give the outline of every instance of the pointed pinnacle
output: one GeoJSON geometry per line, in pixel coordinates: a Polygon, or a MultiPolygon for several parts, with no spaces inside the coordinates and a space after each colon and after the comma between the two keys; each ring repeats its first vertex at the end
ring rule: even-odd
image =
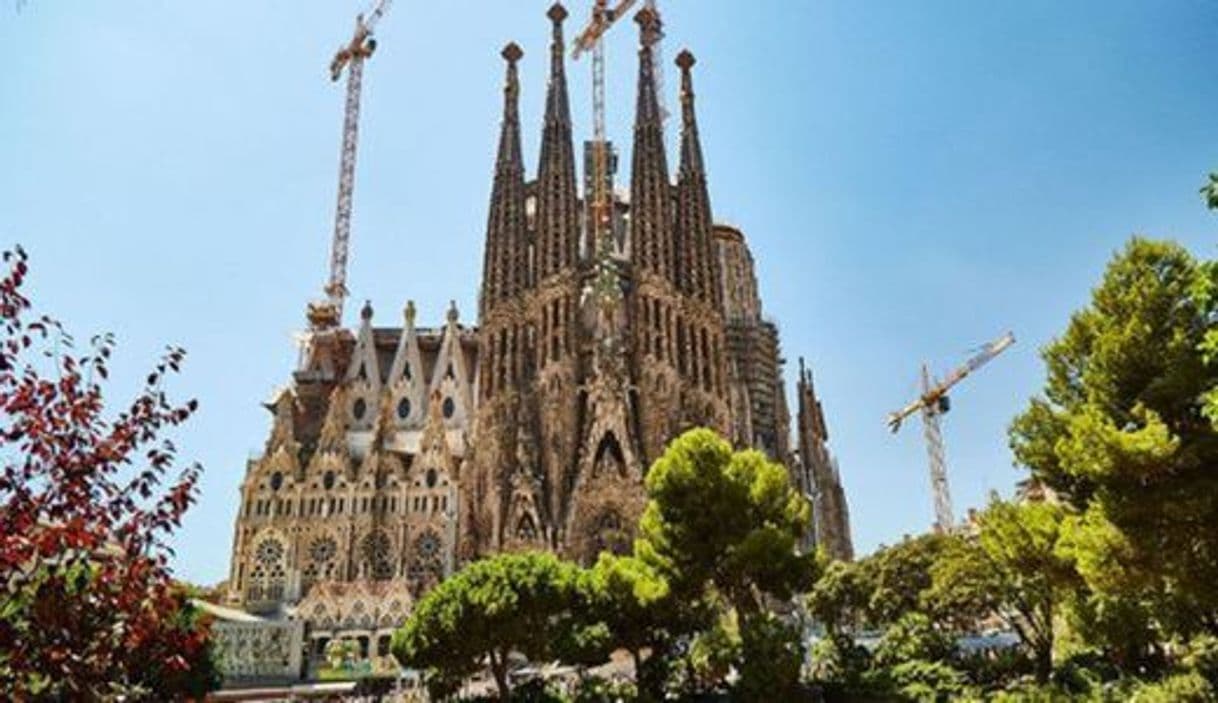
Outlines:
{"type": "Polygon", "coordinates": [[[645,29],[651,27],[658,18],[657,14],[649,7],[645,6],[635,14],[634,21],[645,29]]]}
{"type": "Polygon", "coordinates": [[[551,6],[547,12],[547,17],[553,21],[557,25],[563,22],[568,16],[568,12],[560,2],[556,2],[551,6]]]}
{"type": "Polygon", "coordinates": [[[676,58],[676,65],[681,68],[683,73],[688,73],[696,62],[694,55],[687,49],[685,49],[680,52],[676,58]]]}
{"type": "Polygon", "coordinates": [[[504,48],[501,53],[502,57],[511,64],[515,64],[523,55],[523,51],[517,43],[513,42],[509,42],[504,48]]]}

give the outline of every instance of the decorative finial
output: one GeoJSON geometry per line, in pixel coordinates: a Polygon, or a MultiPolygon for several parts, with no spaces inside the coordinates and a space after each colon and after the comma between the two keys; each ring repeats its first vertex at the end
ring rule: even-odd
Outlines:
{"type": "Polygon", "coordinates": [[[676,65],[681,68],[684,73],[688,73],[696,62],[694,55],[687,49],[685,49],[680,52],[676,58],[676,65]]]}
{"type": "Polygon", "coordinates": [[[373,315],[373,309],[371,305],[370,300],[366,300],[364,305],[361,310],[361,319],[365,321],[370,321],[373,315]]]}
{"type": "Polygon", "coordinates": [[[642,27],[645,32],[654,26],[658,19],[657,13],[649,7],[645,6],[635,14],[634,20],[642,27]]]}
{"type": "Polygon", "coordinates": [[[450,305],[447,314],[447,319],[449,323],[456,324],[459,318],[459,313],[456,305],[455,300],[450,300],[450,305]]]}
{"type": "Polygon", "coordinates": [[[504,48],[501,53],[504,59],[510,63],[508,64],[515,64],[523,55],[523,51],[517,43],[513,42],[509,42],[504,48]]]}
{"type": "Polygon", "coordinates": [[[556,2],[551,6],[547,12],[547,17],[556,25],[562,23],[568,16],[568,12],[560,2],[556,2]]]}
{"type": "Polygon", "coordinates": [[[416,316],[416,308],[413,300],[408,300],[404,310],[404,317],[407,325],[413,327],[416,316]]]}

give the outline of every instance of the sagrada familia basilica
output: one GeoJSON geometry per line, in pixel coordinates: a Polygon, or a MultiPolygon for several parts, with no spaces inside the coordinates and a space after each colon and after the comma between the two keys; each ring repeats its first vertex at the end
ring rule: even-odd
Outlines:
{"type": "MultiPolygon", "coordinates": [[[[544,549],[587,563],[602,550],[625,550],[645,501],[643,476],[671,439],[692,426],[712,427],[740,447],[756,447],[789,468],[793,482],[812,501],[815,519],[805,547],[819,546],[838,558],[852,557],[846,501],[811,374],[800,360],[796,428],[791,429],[777,326],[763,316],[752,256],[742,230],[714,221],[695,108],[692,53],[680,53],[680,146],[674,170],[670,170],[651,51],[640,50],[629,189],[613,189],[613,169],[604,171],[613,200],[611,236],[593,237],[586,203],[590,174],[580,191],[564,61],[563,6],[548,10],[553,30],[539,164],[533,179],[526,174],[518,113],[520,47],[507,45],[503,116],[491,192],[477,324],[464,324],[453,306],[440,326],[420,326],[412,302],[381,324],[367,304],[354,331],[315,321],[299,367],[272,403],[273,425],[262,455],[248,463],[233,542],[228,601],[249,613],[286,613],[307,624],[304,645],[319,653],[333,637],[351,637],[381,653],[419,595],[469,560],[504,550],[544,549]]],[[[636,18],[645,33],[657,19],[645,10],[636,18]]]]}

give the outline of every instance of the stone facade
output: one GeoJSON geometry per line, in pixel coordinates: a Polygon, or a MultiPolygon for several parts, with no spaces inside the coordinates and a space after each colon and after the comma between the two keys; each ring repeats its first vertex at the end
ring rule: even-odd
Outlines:
{"type": "Polygon", "coordinates": [[[854,557],[848,507],[837,461],[826,446],[829,438],[821,404],[816,396],[811,373],[801,357],[797,389],[799,402],[798,435],[799,448],[793,464],[801,491],[813,501],[814,533],[809,536],[810,543],[818,545],[833,559],[850,560],[854,557]]]}
{"type": "MultiPolygon", "coordinates": [[[[421,593],[468,560],[503,550],[546,549],[588,563],[602,550],[625,550],[644,503],[643,476],[668,442],[686,428],[709,425],[743,446],[758,446],[800,474],[790,440],[777,327],[762,318],[751,254],[739,229],[714,225],[695,110],[691,53],[679,54],[681,147],[675,175],[669,172],[650,51],[640,50],[630,189],[615,196],[604,227],[594,227],[580,191],[564,65],[563,7],[551,7],[550,73],[536,178],[528,179],[522,155],[517,65],[524,53],[515,43],[506,46],[503,114],[492,185],[476,328],[462,325],[454,306],[440,328],[417,328],[413,303],[406,306],[400,326],[374,327],[372,306],[364,305],[358,330],[315,323],[290,384],[267,405],[275,420],[263,454],[248,464],[233,544],[229,600],[252,612],[295,614],[309,622],[315,653],[328,637],[359,635],[377,643],[421,593]]],[[[656,30],[646,10],[637,17],[643,32],[656,30]]],[[[603,187],[612,194],[613,158],[603,187]]]]}

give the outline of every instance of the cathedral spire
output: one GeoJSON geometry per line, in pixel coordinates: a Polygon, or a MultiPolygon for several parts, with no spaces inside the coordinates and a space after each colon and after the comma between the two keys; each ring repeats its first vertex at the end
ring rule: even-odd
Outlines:
{"type": "Polygon", "coordinates": [[[631,201],[632,251],[637,267],[675,280],[673,240],[670,220],[668,172],[662,123],[663,117],[656,92],[655,69],[652,58],[653,53],[647,45],[647,39],[658,31],[658,17],[649,8],[644,8],[634,18],[640,26],[641,44],[639,51],[639,66],[632,166],[631,201]]]}
{"type": "Polygon", "coordinates": [[[678,269],[688,272],[684,287],[696,297],[711,301],[718,301],[720,294],[714,256],[712,226],[713,220],[707,188],[705,168],[696,119],[691,68],[696,63],[693,54],[685,49],[675,59],[681,72],[682,131],[678,185],[677,226],[680,248],[678,269]]]}
{"type": "Polygon", "coordinates": [[[536,226],[538,237],[536,268],[538,280],[575,266],[577,262],[579,218],[571,116],[564,62],[564,43],[562,25],[568,13],[561,3],[554,3],[547,14],[552,23],[552,37],[550,47],[550,72],[540,153],[536,226]]]}
{"type": "Polygon", "coordinates": [[[517,63],[524,53],[515,42],[506,45],[501,54],[507,63],[504,93],[504,111],[493,183],[487,232],[481,300],[481,312],[485,315],[497,301],[510,296],[527,285],[527,267],[525,230],[524,179],[519,118],[519,85],[517,63]]]}

